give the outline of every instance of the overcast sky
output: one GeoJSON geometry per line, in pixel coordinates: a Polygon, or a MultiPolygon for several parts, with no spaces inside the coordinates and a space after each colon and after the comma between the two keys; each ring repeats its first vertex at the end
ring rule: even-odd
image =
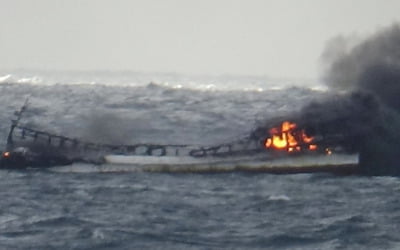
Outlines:
{"type": "Polygon", "coordinates": [[[340,34],[349,35],[356,33],[360,35],[369,34],[381,27],[386,26],[400,19],[400,0],[187,0],[0,0],[0,70],[10,70],[20,68],[32,69],[83,70],[125,70],[155,72],[171,72],[195,74],[211,74],[264,75],[274,77],[316,77],[319,57],[327,40],[340,34]]]}

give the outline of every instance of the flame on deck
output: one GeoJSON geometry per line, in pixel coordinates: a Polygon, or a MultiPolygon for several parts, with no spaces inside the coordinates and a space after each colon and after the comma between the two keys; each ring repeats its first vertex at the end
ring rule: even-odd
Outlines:
{"type": "Polygon", "coordinates": [[[314,137],[309,136],[305,133],[304,129],[299,129],[295,123],[287,121],[284,121],[280,127],[271,128],[269,131],[270,137],[265,140],[265,147],[269,149],[282,150],[289,152],[298,152],[306,150],[314,151],[318,149],[318,145],[314,144],[313,145],[314,137]]]}

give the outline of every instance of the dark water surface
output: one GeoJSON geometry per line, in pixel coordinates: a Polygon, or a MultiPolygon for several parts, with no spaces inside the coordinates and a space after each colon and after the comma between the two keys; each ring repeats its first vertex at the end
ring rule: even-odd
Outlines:
{"type": "Polygon", "coordinates": [[[179,174],[126,172],[122,173],[71,173],[54,171],[29,170],[25,171],[0,171],[0,249],[7,249],[398,249],[400,245],[399,227],[400,213],[400,202],[396,193],[400,191],[400,179],[383,177],[338,177],[330,175],[305,174],[280,176],[264,174],[179,174]]]}
{"type": "MultiPolygon", "coordinates": [[[[181,174],[130,172],[103,172],[95,166],[75,166],[71,170],[65,169],[14,171],[0,170],[0,249],[375,249],[400,249],[400,202],[398,196],[400,189],[400,178],[344,177],[310,174],[278,176],[274,175],[233,173],[219,174],[181,174]]],[[[221,79],[199,83],[173,77],[167,82],[158,84],[138,83],[129,75],[126,85],[121,83],[120,75],[113,75],[101,81],[109,84],[89,84],[77,76],[73,84],[59,76],[49,85],[35,80],[27,83],[25,78],[19,80],[11,75],[0,80],[0,147],[4,147],[13,112],[21,107],[26,97],[30,97],[30,103],[21,123],[37,129],[88,141],[123,144],[133,143],[211,145],[227,142],[246,136],[263,121],[295,111],[314,100],[326,96],[326,92],[313,88],[274,84],[264,79],[260,82],[256,79],[221,79]]]]}

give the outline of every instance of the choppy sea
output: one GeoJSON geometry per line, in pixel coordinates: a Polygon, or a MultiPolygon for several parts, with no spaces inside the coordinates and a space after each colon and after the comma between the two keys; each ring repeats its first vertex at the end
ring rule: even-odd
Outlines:
{"type": "MultiPolygon", "coordinates": [[[[253,174],[235,172],[214,174],[152,173],[136,171],[110,171],[115,166],[104,167],[77,163],[71,167],[0,171],[0,249],[400,249],[400,202],[396,195],[400,190],[400,179],[391,177],[336,176],[328,174],[309,174],[287,175],[253,174]]],[[[0,72],[0,144],[3,148],[13,112],[29,97],[29,107],[21,122],[42,130],[95,142],[112,143],[145,143],[211,145],[232,141],[249,134],[255,127],[266,119],[297,110],[309,102],[327,95],[327,90],[312,82],[292,80],[278,80],[265,77],[203,76],[183,76],[175,74],[159,74],[128,72],[0,72]]]]}

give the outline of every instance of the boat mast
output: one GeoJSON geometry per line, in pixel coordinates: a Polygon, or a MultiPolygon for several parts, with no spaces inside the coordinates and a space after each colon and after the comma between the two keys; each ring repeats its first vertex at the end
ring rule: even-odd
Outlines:
{"type": "Polygon", "coordinates": [[[11,124],[9,132],[7,139],[6,149],[10,151],[13,147],[13,132],[16,126],[18,126],[18,124],[21,118],[23,113],[26,111],[29,101],[29,97],[27,97],[23,105],[20,109],[21,110],[17,111],[14,112],[15,118],[11,120],[11,124]]]}

